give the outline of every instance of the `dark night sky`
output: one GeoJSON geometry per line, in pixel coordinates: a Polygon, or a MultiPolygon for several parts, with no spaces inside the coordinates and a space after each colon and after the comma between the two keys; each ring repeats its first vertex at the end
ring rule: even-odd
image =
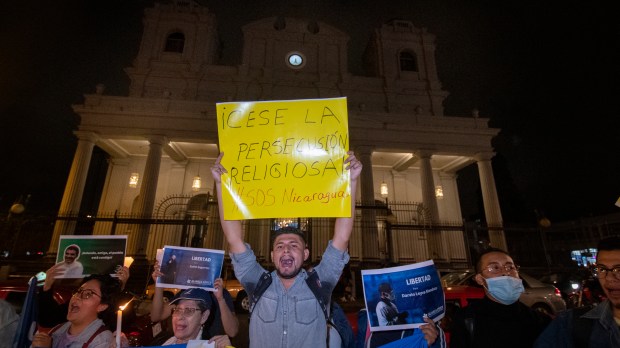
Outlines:
{"type": "MultiPolygon", "coordinates": [[[[456,0],[398,1],[343,0],[321,1],[205,1],[201,1],[216,15],[223,49],[220,64],[234,65],[240,62],[241,25],[253,20],[278,15],[305,17],[333,25],[350,34],[349,68],[352,73],[361,74],[361,55],[372,30],[391,18],[406,19],[436,35],[438,72],[444,88],[451,93],[444,103],[446,115],[467,116],[474,107],[480,109],[481,116],[490,118],[490,126],[503,129],[493,143],[498,154],[494,160],[494,168],[504,219],[508,222],[531,222],[534,209],[544,212],[553,222],[619,211],[613,204],[620,195],[619,171],[620,125],[617,103],[618,99],[620,23],[610,5],[598,5],[597,1],[566,1],[553,5],[546,1],[460,1],[456,0]]],[[[105,83],[107,95],[127,95],[129,81],[121,68],[130,66],[138,51],[142,30],[142,10],[153,2],[146,0],[104,0],[32,1],[4,2],[0,23],[0,146],[3,163],[0,169],[0,209],[7,209],[20,194],[32,194],[29,210],[55,212],[58,208],[76,144],[72,132],[78,121],[70,106],[81,102],[83,93],[93,93],[96,83],[105,83]]],[[[472,165],[461,173],[459,183],[475,182],[476,168],[472,165]]],[[[476,202],[463,201],[464,218],[477,216],[476,202]]],[[[476,185],[461,185],[464,192],[469,188],[475,197],[476,185]]]]}

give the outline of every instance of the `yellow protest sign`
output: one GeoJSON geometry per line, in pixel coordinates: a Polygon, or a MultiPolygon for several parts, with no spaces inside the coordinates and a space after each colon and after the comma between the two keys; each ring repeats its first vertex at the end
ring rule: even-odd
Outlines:
{"type": "Polygon", "coordinates": [[[225,219],[232,220],[283,217],[349,217],[351,212],[349,171],[345,169],[344,161],[349,147],[348,120],[346,97],[326,99],[217,103],[218,132],[220,151],[225,152],[221,163],[228,172],[222,176],[222,191],[225,219]]]}

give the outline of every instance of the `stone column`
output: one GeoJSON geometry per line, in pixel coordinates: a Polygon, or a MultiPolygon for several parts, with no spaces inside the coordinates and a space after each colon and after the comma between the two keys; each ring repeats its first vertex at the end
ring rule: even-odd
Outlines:
{"type": "MultiPolygon", "coordinates": [[[[430,212],[431,218],[431,227],[437,224],[439,220],[438,208],[435,193],[435,187],[431,162],[432,153],[428,151],[418,151],[414,154],[419,158],[420,168],[420,172],[422,199],[425,207],[430,212]]],[[[441,232],[432,227],[427,233],[428,241],[427,239],[429,255],[434,260],[444,260],[444,251],[441,238],[441,232]]]]}
{"type": "Polygon", "coordinates": [[[487,224],[489,228],[489,241],[491,246],[505,250],[507,246],[503,229],[503,221],[495,184],[491,160],[494,155],[493,153],[478,153],[475,157],[478,166],[483,202],[487,224]]]}
{"type": "MultiPolygon", "coordinates": [[[[155,202],[158,179],[160,168],[163,146],[167,140],[164,136],[158,135],[153,135],[148,138],[149,142],[149,150],[145,166],[140,192],[137,203],[136,215],[141,218],[147,219],[151,218],[155,202]]],[[[143,259],[146,257],[146,250],[150,228],[150,224],[142,224],[139,225],[136,231],[134,247],[132,253],[136,258],[143,259]]]]}
{"type": "MultiPolygon", "coordinates": [[[[78,138],[78,142],[74,157],[59,210],[58,216],[67,215],[75,215],[79,213],[80,206],[90,163],[93,149],[98,137],[94,132],[75,131],[74,133],[78,138]]],[[[59,237],[63,234],[73,234],[76,223],[75,221],[57,220],[55,225],[53,234],[47,254],[51,257],[56,255],[58,246],[59,237]]]]}
{"type": "MultiPolygon", "coordinates": [[[[126,158],[112,158],[109,163],[106,179],[99,204],[98,215],[101,217],[102,213],[109,217],[116,212],[122,211],[121,206],[122,199],[125,189],[128,185],[127,180],[130,160],[126,158]]],[[[108,221],[103,222],[101,221],[94,224],[93,234],[100,235],[105,235],[112,234],[113,223],[108,221]]],[[[114,232],[118,234],[118,230],[114,232]]]]}
{"type": "Polygon", "coordinates": [[[420,174],[422,198],[424,205],[431,215],[431,221],[434,223],[438,222],[438,211],[437,202],[435,194],[435,187],[431,163],[432,152],[420,151],[415,153],[419,159],[420,167],[420,174]]]}
{"type": "MultiPolygon", "coordinates": [[[[379,260],[378,235],[378,230],[376,222],[376,210],[370,209],[362,209],[362,259],[379,260]]],[[[374,190],[372,164],[371,156],[373,148],[368,146],[360,146],[355,149],[356,156],[363,165],[361,176],[361,193],[362,205],[369,206],[374,206],[374,190]]]]}

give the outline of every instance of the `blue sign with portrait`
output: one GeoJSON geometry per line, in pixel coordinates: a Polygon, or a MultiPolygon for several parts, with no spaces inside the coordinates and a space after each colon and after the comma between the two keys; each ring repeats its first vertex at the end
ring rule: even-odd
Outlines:
{"type": "Polygon", "coordinates": [[[197,248],[164,246],[161,259],[157,258],[160,264],[160,271],[164,274],[157,279],[156,286],[184,289],[193,288],[203,288],[209,290],[214,290],[214,280],[220,277],[224,258],[224,250],[218,250],[197,248]]]}
{"type": "Polygon", "coordinates": [[[436,322],[445,316],[445,300],[439,274],[436,269],[432,260],[423,262],[409,265],[387,268],[368,270],[362,270],[362,277],[366,307],[371,331],[379,331],[398,330],[416,328],[425,323],[423,317],[428,317],[436,322]]]}

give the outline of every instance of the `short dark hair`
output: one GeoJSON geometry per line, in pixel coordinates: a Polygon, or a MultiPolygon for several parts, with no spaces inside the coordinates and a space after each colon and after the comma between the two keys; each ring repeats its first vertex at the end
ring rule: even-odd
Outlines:
{"type": "Polygon", "coordinates": [[[119,280],[107,274],[93,274],[84,278],[79,286],[91,280],[95,280],[99,282],[101,292],[101,296],[100,300],[101,304],[106,304],[109,306],[103,311],[98,313],[98,317],[104,321],[109,326],[113,321],[118,305],[117,301],[121,292],[121,284],[119,280]]]}
{"type": "Polygon", "coordinates": [[[391,292],[393,290],[390,284],[388,283],[381,283],[378,288],[380,293],[389,292],[391,292]]]}
{"type": "Polygon", "coordinates": [[[612,236],[600,240],[598,243],[597,248],[597,252],[604,251],[609,251],[620,250],[620,236],[612,236]]]}
{"type": "Polygon", "coordinates": [[[285,234],[294,234],[300,236],[305,244],[307,244],[306,238],[304,233],[300,229],[292,227],[287,226],[274,231],[273,232],[271,240],[271,242],[272,246],[278,236],[285,234]]]}
{"type": "Polygon", "coordinates": [[[502,253],[510,257],[512,256],[502,249],[490,247],[492,248],[485,249],[481,254],[480,253],[477,260],[475,264],[476,266],[476,270],[475,268],[476,273],[480,273],[482,269],[482,257],[490,253],[497,252],[502,253]]]}
{"type": "Polygon", "coordinates": [[[80,255],[80,249],[77,245],[73,244],[65,248],[65,254],[67,250],[74,250],[77,254],[77,256],[76,257],[80,255]]]}

